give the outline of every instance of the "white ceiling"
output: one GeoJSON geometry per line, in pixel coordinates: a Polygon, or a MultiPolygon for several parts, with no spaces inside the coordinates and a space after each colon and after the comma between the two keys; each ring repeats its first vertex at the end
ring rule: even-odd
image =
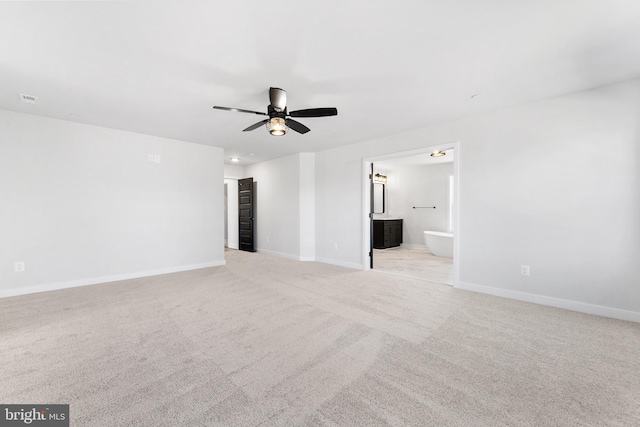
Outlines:
{"type": "Polygon", "coordinates": [[[226,157],[239,156],[241,165],[298,152],[313,152],[510,106],[608,84],[640,76],[640,0],[552,0],[344,1],[326,0],[319,2],[245,0],[241,1],[119,2],[0,2],[0,108],[222,147],[226,157]],[[270,85],[287,89],[289,110],[319,107],[338,107],[338,117],[299,119],[312,130],[304,136],[290,130],[285,137],[271,137],[264,128],[244,133],[240,130],[260,120],[261,116],[213,110],[213,104],[266,112],[270,85]],[[18,93],[39,96],[37,105],[20,104],[18,93]]]}

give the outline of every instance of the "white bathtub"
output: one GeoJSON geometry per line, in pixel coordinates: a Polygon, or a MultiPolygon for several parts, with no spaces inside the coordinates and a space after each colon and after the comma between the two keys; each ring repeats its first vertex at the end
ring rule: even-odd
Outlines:
{"type": "Polygon", "coordinates": [[[430,231],[423,231],[425,244],[432,254],[436,256],[453,258],[453,233],[430,231]]]}

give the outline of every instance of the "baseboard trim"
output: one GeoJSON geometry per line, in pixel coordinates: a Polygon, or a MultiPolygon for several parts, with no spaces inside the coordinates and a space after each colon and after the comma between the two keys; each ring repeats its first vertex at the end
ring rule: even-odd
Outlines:
{"type": "Polygon", "coordinates": [[[481,285],[465,282],[458,282],[455,288],[486,294],[527,302],[559,308],[579,312],[633,322],[640,323],[640,312],[631,311],[596,305],[575,301],[556,298],[546,296],[515,291],[481,285]]]}
{"type": "Polygon", "coordinates": [[[348,268],[353,269],[362,270],[364,269],[362,264],[360,264],[345,262],[333,259],[321,258],[316,258],[316,262],[321,262],[327,264],[339,266],[348,268]]]}
{"type": "Polygon", "coordinates": [[[105,276],[70,281],[31,286],[22,288],[13,288],[4,290],[0,290],[0,298],[44,292],[91,285],[120,281],[152,276],[206,268],[213,267],[222,266],[226,264],[226,260],[222,260],[205,263],[197,264],[154,270],[131,273],[117,275],[105,276]]]}

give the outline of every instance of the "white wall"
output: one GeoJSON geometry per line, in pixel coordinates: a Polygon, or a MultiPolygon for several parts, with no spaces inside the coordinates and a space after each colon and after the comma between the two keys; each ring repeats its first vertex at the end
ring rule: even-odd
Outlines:
{"type": "Polygon", "coordinates": [[[224,167],[224,178],[229,179],[239,179],[244,178],[244,167],[239,165],[231,165],[225,164],[224,167]]]}
{"type": "Polygon", "coordinates": [[[363,240],[363,158],[456,141],[460,144],[455,156],[459,166],[460,240],[460,274],[458,286],[495,294],[640,321],[640,201],[640,79],[547,100],[323,152],[316,153],[316,173],[323,180],[316,180],[316,257],[323,261],[362,268],[363,240]],[[531,277],[520,276],[520,264],[531,265],[531,277]]]}
{"type": "Polygon", "coordinates": [[[0,296],[73,286],[223,264],[223,150],[218,148],[0,110],[0,193],[2,200],[0,221],[0,296]],[[26,272],[14,273],[14,261],[25,261],[26,272]],[[149,162],[149,154],[160,155],[160,163],[149,162]]]}
{"type": "Polygon", "coordinates": [[[448,231],[449,215],[449,176],[453,175],[453,163],[443,163],[441,164],[414,166],[399,166],[386,170],[388,181],[385,187],[386,193],[386,217],[403,218],[403,245],[424,246],[423,230],[438,231],[448,231]],[[436,209],[413,209],[413,206],[436,206],[436,209]]]}
{"type": "Polygon", "coordinates": [[[256,249],[260,252],[269,253],[296,259],[300,259],[300,153],[289,156],[245,166],[244,170],[246,177],[254,177],[255,205],[256,249]]]}
{"type": "Polygon", "coordinates": [[[244,172],[247,177],[253,177],[256,194],[256,247],[259,252],[269,253],[306,262],[315,260],[315,242],[316,238],[315,221],[315,189],[316,181],[314,153],[299,153],[290,156],[245,166],[244,172]]]}
{"type": "Polygon", "coordinates": [[[300,153],[299,158],[300,165],[299,169],[300,175],[299,181],[300,205],[300,253],[299,251],[300,260],[307,261],[311,261],[315,260],[315,155],[312,153],[300,153]]]}

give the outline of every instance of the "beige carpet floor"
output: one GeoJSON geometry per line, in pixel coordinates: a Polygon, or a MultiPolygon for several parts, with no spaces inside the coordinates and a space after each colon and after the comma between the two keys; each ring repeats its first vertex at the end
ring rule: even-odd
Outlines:
{"type": "Polygon", "coordinates": [[[0,299],[0,403],[69,403],[74,426],[544,426],[640,426],[640,324],[609,319],[458,290],[446,285],[426,285],[423,281],[371,272],[364,272],[316,263],[303,263],[261,254],[227,251],[227,266],[37,294],[0,299]]]}
{"type": "Polygon", "coordinates": [[[401,246],[385,249],[374,249],[374,271],[414,278],[431,282],[453,285],[453,259],[451,258],[434,256],[427,248],[413,247],[408,247],[403,245],[401,246]]]}

